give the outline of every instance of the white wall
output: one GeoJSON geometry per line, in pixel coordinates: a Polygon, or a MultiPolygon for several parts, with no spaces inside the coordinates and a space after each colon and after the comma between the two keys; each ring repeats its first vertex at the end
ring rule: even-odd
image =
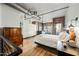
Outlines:
{"type": "Polygon", "coordinates": [[[20,21],[24,20],[23,19],[22,17],[23,13],[22,13],[19,11],[18,11],[15,9],[6,5],[2,4],[2,9],[1,7],[2,11],[1,10],[2,14],[2,26],[5,27],[20,27],[20,21]]]}
{"type": "Polygon", "coordinates": [[[70,4],[70,6],[67,11],[65,19],[66,24],[65,22],[65,24],[67,28],[70,24],[72,19],[76,19],[74,18],[78,17],[78,20],[76,25],[74,20],[73,23],[74,27],[75,25],[79,27],[79,4],[70,4]]]}
{"type": "Polygon", "coordinates": [[[1,6],[0,11],[0,27],[20,27],[20,22],[24,23],[23,24],[22,28],[22,32],[23,38],[31,36],[36,35],[36,30],[37,32],[36,25],[31,24],[29,21],[30,20],[24,20],[24,13],[21,12],[15,9],[4,4],[0,4],[0,8],[1,6]]]}
{"type": "Polygon", "coordinates": [[[37,25],[36,24],[32,24],[32,21],[29,19],[25,19],[27,20],[23,20],[23,36],[24,38],[29,37],[35,35],[36,35],[37,29],[37,25]]]}
{"type": "Polygon", "coordinates": [[[1,13],[2,15],[1,5],[0,3],[0,28],[1,26],[2,28],[1,23],[2,16],[1,13]]]}

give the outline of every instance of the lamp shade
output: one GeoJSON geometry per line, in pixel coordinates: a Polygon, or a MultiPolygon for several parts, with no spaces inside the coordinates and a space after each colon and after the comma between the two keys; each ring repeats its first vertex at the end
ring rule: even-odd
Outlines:
{"type": "Polygon", "coordinates": [[[71,23],[69,26],[70,27],[74,27],[71,23]]]}

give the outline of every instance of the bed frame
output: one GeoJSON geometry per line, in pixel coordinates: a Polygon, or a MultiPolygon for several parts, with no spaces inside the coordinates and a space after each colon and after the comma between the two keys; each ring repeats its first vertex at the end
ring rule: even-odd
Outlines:
{"type": "Polygon", "coordinates": [[[37,42],[35,42],[38,46],[43,48],[44,49],[49,51],[59,56],[74,56],[74,55],[64,52],[57,50],[56,48],[47,46],[37,42]]]}

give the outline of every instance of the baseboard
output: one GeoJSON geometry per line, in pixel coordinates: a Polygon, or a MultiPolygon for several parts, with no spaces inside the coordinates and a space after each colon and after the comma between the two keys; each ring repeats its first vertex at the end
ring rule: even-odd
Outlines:
{"type": "Polygon", "coordinates": [[[32,38],[33,37],[37,36],[37,34],[35,35],[23,38],[24,39],[32,38]]]}

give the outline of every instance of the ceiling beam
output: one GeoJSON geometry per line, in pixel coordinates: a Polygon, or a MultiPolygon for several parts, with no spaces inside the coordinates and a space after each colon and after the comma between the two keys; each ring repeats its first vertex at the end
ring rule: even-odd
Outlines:
{"type": "MultiPolygon", "coordinates": [[[[12,3],[4,3],[4,4],[9,6],[25,14],[28,14],[29,16],[29,14],[16,6],[15,7],[15,3],[11,4],[12,3]]],[[[21,8],[22,8],[22,7],[21,6],[21,8]]]]}
{"type": "MultiPolygon", "coordinates": [[[[18,4],[12,3],[14,4],[8,3],[4,3],[4,4],[9,6],[21,12],[30,16],[32,16],[31,18],[35,17],[31,15],[32,14],[29,14],[28,10],[18,4]]],[[[41,18],[37,15],[34,16],[38,17],[39,19],[41,18]]]]}

